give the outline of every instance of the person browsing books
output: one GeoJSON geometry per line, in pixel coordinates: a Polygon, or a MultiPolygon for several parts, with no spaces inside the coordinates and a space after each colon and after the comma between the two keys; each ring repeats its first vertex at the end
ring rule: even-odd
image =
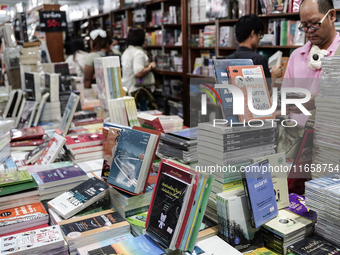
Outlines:
{"type": "MultiPolygon", "coordinates": [[[[332,0],[303,0],[300,5],[300,16],[301,24],[298,29],[306,35],[308,42],[303,46],[293,51],[289,59],[283,82],[282,87],[290,87],[303,88],[309,90],[311,93],[311,99],[306,103],[304,105],[307,110],[313,110],[316,108],[314,99],[318,95],[321,73],[321,63],[320,59],[325,56],[334,56],[340,44],[340,36],[336,31],[334,23],[336,20],[336,12],[334,8],[332,0]]],[[[300,126],[304,126],[308,120],[309,116],[304,115],[296,106],[287,106],[287,112],[290,113],[290,118],[296,120],[300,126]]]]}
{"type": "Polygon", "coordinates": [[[236,38],[239,43],[239,46],[235,52],[227,57],[227,59],[252,59],[254,65],[262,65],[267,82],[268,89],[271,94],[271,88],[275,82],[275,78],[278,78],[282,76],[282,68],[274,66],[270,71],[268,65],[268,60],[261,55],[255,52],[259,45],[260,39],[262,38],[262,34],[264,30],[264,26],[262,22],[259,17],[253,14],[249,14],[251,15],[246,15],[239,18],[236,24],[235,30],[236,38]]]}

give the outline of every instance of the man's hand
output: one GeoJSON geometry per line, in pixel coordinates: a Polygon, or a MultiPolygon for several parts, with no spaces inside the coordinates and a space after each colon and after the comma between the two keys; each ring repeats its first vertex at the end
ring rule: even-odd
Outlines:
{"type": "Polygon", "coordinates": [[[277,78],[281,77],[283,73],[282,71],[282,67],[280,66],[278,67],[274,66],[270,68],[271,72],[271,78],[277,78]]]}
{"type": "MultiPolygon", "coordinates": [[[[315,93],[311,93],[311,99],[307,102],[302,105],[306,108],[306,109],[310,111],[315,109],[316,108],[315,103],[315,97],[319,94],[315,93]]],[[[287,114],[290,113],[300,114],[302,113],[298,107],[294,105],[295,106],[291,106],[287,105],[286,110],[287,110],[287,114]]]]}

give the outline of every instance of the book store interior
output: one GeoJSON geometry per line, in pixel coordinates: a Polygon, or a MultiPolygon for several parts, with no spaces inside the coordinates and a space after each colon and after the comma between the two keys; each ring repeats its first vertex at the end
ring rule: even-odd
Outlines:
{"type": "Polygon", "coordinates": [[[339,84],[340,70],[340,0],[2,0],[0,4],[0,255],[242,255],[327,255],[340,253],[340,88],[339,84]]]}

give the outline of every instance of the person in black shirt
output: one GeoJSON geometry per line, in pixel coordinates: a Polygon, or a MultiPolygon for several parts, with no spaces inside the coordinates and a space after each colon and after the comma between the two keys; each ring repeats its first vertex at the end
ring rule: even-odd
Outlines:
{"type": "Polygon", "coordinates": [[[275,79],[281,77],[282,73],[282,67],[275,67],[271,68],[271,73],[268,67],[268,60],[261,55],[255,52],[258,46],[264,30],[264,26],[259,17],[253,14],[249,14],[251,15],[246,15],[239,18],[236,24],[235,30],[236,38],[239,43],[239,46],[235,52],[227,57],[227,59],[252,59],[255,66],[256,65],[262,65],[267,82],[268,89],[271,94],[271,88],[275,83],[275,79]]]}

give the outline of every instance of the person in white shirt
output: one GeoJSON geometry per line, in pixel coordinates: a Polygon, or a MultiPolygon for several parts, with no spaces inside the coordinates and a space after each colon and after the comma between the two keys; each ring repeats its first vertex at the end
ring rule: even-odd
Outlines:
{"type": "Polygon", "coordinates": [[[71,50],[72,54],[67,57],[65,61],[69,66],[70,72],[71,74],[75,74],[79,77],[84,77],[85,63],[88,53],[84,51],[84,42],[82,38],[77,38],[71,41],[71,50]]]}

